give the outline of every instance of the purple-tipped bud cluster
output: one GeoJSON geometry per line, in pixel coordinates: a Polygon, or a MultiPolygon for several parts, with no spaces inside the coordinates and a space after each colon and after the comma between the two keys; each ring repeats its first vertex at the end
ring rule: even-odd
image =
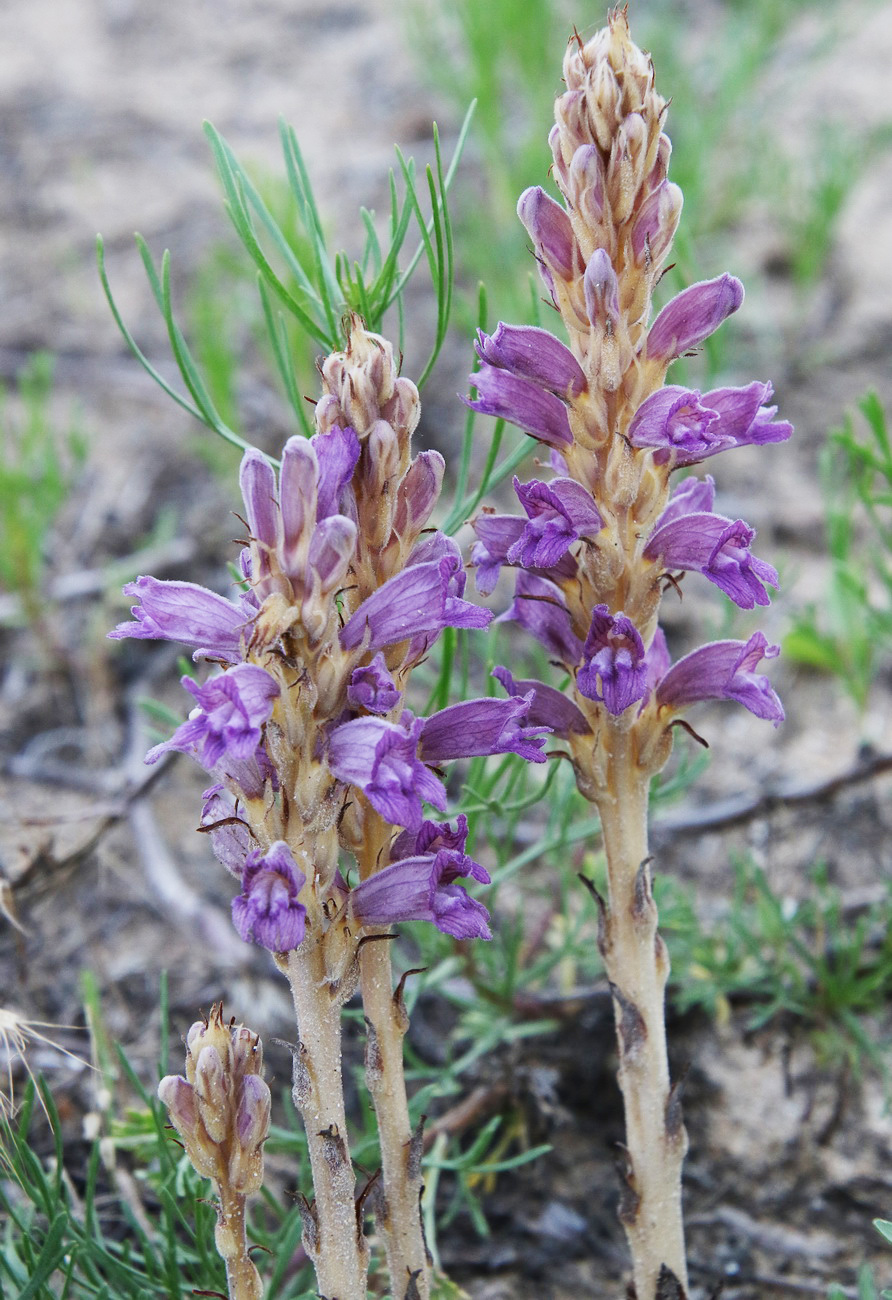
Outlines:
{"type": "Polygon", "coordinates": [[[263,1181],[263,1146],[268,1135],[270,1118],[270,1091],[262,1076],[262,1048],[259,1038],[245,1027],[223,1023],[222,1003],[214,1006],[208,1020],[196,1022],[188,1032],[184,1076],[165,1076],[158,1085],[158,1094],[183,1142],[192,1165],[200,1175],[213,1180],[221,1194],[244,1196],[259,1191],[263,1181]]]}

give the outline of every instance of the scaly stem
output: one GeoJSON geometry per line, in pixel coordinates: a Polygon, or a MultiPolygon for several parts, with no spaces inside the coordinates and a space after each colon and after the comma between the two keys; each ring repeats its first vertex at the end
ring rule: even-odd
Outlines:
{"type": "Polygon", "coordinates": [[[216,1249],[226,1263],[229,1300],[262,1300],[263,1287],[258,1271],[249,1256],[245,1228],[245,1213],[246,1197],[232,1191],[224,1178],[218,1185],[220,1196],[219,1218],[215,1234],[216,1249]]]}
{"type": "Polygon", "coordinates": [[[428,1300],[430,1293],[430,1265],[422,1228],[420,1202],[422,1186],[420,1136],[412,1137],[403,1069],[403,1038],[409,1023],[404,1008],[394,997],[389,946],[384,940],[364,943],[360,956],[362,998],[368,1029],[366,1078],[377,1116],[382,1167],[377,1222],[384,1238],[393,1300],[428,1300]]]}
{"type": "Polygon", "coordinates": [[[619,1050],[619,1081],[624,1101],[627,1141],[625,1181],[619,1212],[632,1251],[636,1300],[656,1300],[661,1296],[683,1297],[688,1289],[681,1201],[681,1170],[687,1144],[678,1097],[670,1086],[664,1016],[664,995],[669,972],[668,952],[657,931],[657,911],[651,893],[647,843],[648,777],[636,763],[634,725],[612,717],[608,723],[608,753],[605,785],[597,793],[608,868],[609,896],[600,945],[613,991],[619,1050]]]}
{"type": "Polygon", "coordinates": [[[291,986],[300,1037],[295,1055],[293,1096],[306,1128],[315,1199],[304,1225],[304,1247],[315,1265],[320,1294],[331,1300],[366,1300],[367,1249],[355,1207],[355,1179],[348,1147],[341,1065],[341,1005],[330,989],[322,947],[318,943],[304,951],[300,949],[289,952],[284,967],[291,986]]]}

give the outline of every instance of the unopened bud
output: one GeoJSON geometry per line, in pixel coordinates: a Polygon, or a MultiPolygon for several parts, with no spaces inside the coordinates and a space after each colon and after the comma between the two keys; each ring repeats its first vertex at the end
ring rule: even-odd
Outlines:
{"type": "Polygon", "coordinates": [[[182,1076],[171,1075],[163,1077],[158,1086],[157,1095],[168,1111],[171,1121],[182,1137],[190,1137],[199,1122],[199,1116],[197,1102],[193,1088],[182,1076]]]}
{"type": "Polygon", "coordinates": [[[236,1135],[239,1145],[247,1149],[254,1149],[264,1142],[268,1134],[270,1120],[271,1098],[269,1087],[257,1074],[247,1074],[242,1082],[236,1117],[236,1135]]]}
{"type": "Polygon", "coordinates": [[[531,187],[522,194],[518,202],[518,215],[534,243],[537,254],[544,263],[546,269],[568,280],[573,276],[575,241],[569,216],[563,207],[549,197],[541,187],[531,187]]]}
{"type": "Polygon", "coordinates": [[[233,1056],[235,1073],[241,1074],[262,1074],[263,1052],[262,1044],[258,1036],[245,1026],[241,1026],[233,1033],[233,1056]]]}
{"type": "Polygon", "coordinates": [[[427,521],[440,495],[445,468],[445,461],[440,453],[433,451],[425,451],[415,458],[399,485],[393,526],[403,541],[413,540],[427,521]]]}
{"type": "Polygon", "coordinates": [[[195,1068],[195,1090],[200,1116],[212,1141],[220,1143],[225,1140],[229,1124],[228,1084],[220,1054],[215,1046],[206,1046],[201,1049],[195,1068]]]}

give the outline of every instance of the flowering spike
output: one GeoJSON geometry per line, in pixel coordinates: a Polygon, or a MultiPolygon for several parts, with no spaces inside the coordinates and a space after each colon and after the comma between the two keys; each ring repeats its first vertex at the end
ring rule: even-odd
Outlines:
{"type": "Polygon", "coordinates": [[[755,533],[744,522],[715,515],[713,479],[686,478],[670,495],[671,472],[733,447],[785,441],[792,429],[777,417],[768,383],[702,392],[663,383],[669,363],[706,340],[744,302],[741,282],[728,273],[684,289],[651,322],[653,293],[668,258],[682,208],[682,192],[668,177],[671,146],[663,132],[668,104],[655,89],[652,61],[631,40],[626,9],[616,9],[591,41],[572,40],[564,60],[565,92],[558,98],[549,143],[563,206],[536,188],[526,190],[517,205],[567,336],[567,344],[504,324],[479,338],[475,409],[504,417],[548,445],[554,478],[514,485],[527,518],[482,512],[474,522],[477,538],[472,555],[480,592],[492,592],[504,564],[519,566],[513,602],[497,621],[515,621],[532,634],[570,678],[572,699],[500,667],[495,673],[511,697],[529,698],[526,725],[545,725],[564,738],[580,791],[598,805],[610,883],[598,937],[615,1000],[628,1137],[622,1216],[633,1251],[635,1294],[652,1298],[667,1276],[687,1288],[679,1185],[685,1140],[682,1123],[669,1104],[671,1087],[662,1018],[668,963],[652,901],[642,907],[638,868],[645,861],[648,785],[670,755],[675,714],[702,697],[733,699],[775,723],[783,716],[777,696],[755,666],[772,652],[762,638],[705,646],[672,666],[658,617],[664,579],[677,569],[699,571],[743,609],[767,604],[778,573],[750,552],[755,533]]]}

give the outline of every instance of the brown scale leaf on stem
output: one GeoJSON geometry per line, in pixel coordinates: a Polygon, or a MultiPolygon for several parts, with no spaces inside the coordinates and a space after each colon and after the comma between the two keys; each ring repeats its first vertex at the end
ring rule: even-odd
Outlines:
{"type": "Polygon", "coordinates": [[[619,1030],[623,1057],[627,1059],[635,1056],[647,1038],[647,1025],[638,1007],[613,983],[609,982],[610,991],[620,1010],[619,1030]]]}
{"type": "Polygon", "coordinates": [[[687,1300],[688,1294],[685,1288],[674,1273],[664,1263],[660,1270],[655,1293],[655,1300],[687,1300]]]}
{"type": "Polygon", "coordinates": [[[635,1175],[628,1150],[624,1144],[617,1143],[619,1152],[616,1162],[616,1167],[620,1180],[620,1196],[617,1208],[617,1216],[622,1224],[628,1228],[633,1226],[637,1220],[641,1202],[641,1198],[636,1185],[635,1175]]]}

